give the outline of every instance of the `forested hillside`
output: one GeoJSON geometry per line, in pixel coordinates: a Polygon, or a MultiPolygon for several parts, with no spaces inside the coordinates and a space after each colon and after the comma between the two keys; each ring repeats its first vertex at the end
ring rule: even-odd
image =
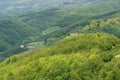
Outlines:
{"type": "Polygon", "coordinates": [[[18,41],[18,44],[21,40],[26,38],[26,37],[31,35],[32,34],[31,31],[34,32],[32,31],[33,29],[24,23],[16,19],[7,19],[9,20],[6,19],[4,20],[0,20],[0,35],[1,33],[0,37],[1,35],[0,39],[3,39],[4,42],[1,42],[1,44],[6,44],[6,45],[0,45],[0,51],[5,51],[3,50],[8,49],[6,48],[11,46],[8,45],[15,45],[18,41]],[[5,48],[4,46],[5,46],[7,47],[5,48]]]}
{"type": "Polygon", "coordinates": [[[6,51],[10,49],[15,50],[11,48],[16,47],[17,47],[23,44],[23,42],[22,41],[26,39],[28,37],[34,35],[34,31],[35,32],[33,28],[21,21],[16,19],[6,19],[4,20],[0,20],[0,60],[6,56],[6,58],[9,54],[10,56],[10,52],[7,53],[6,51]],[[6,52],[6,54],[3,53],[6,52]]]}
{"type": "MultiPolygon", "coordinates": [[[[82,4],[83,3],[87,5],[82,5],[82,6],[76,3],[72,4],[75,5],[71,7],[67,6],[66,8],[64,7],[59,7],[35,13],[28,14],[24,15],[16,16],[13,18],[9,18],[1,19],[0,22],[0,34],[1,32],[0,39],[0,55],[2,54],[1,58],[2,57],[4,57],[4,58],[14,54],[17,54],[16,50],[21,46],[19,45],[24,45],[27,47],[29,44],[30,42],[30,47],[35,47],[34,48],[37,46],[39,47],[43,46],[47,46],[52,45],[58,40],[64,37],[73,33],[81,32],[83,33],[90,32],[86,30],[86,31],[81,30],[82,28],[87,26],[88,25],[93,23],[91,23],[93,19],[109,19],[117,17],[119,17],[119,2],[118,0],[114,1],[100,1],[96,2],[92,1],[93,2],[89,4],[86,3],[92,2],[88,0],[82,2],[80,1],[74,1],[82,4]],[[39,43],[41,45],[38,46],[38,45],[35,43],[39,43]],[[110,10],[105,10],[108,9],[110,10]],[[112,6],[109,6],[110,5],[112,6]],[[32,43],[32,46],[31,45],[32,43]]],[[[118,32],[114,32],[115,35],[119,36],[119,31],[118,26],[117,31],[118,32]]],[[[101,32],[106,32],[105,30],[101,30],[101,32]]],[[[107,32],[109,33],[113,33],[113,32],[107,32]]],[[[96,31],[93,32],[97,32],[97,29],[96,31]]],[[[103,21],[105,20],[100,20],[103,21]]],[[[116,26],[115,24],[114,26],[116,26]]],[[[108,29],[110,29],[109,27],[108,29]]]]}
{"type": "Polygon", "coordinates": [[[54,32],[47,35],[48,38],[54,38],[52,37],[58,38],[62,38],[69,35],[79,33],[91,33],[102,32],[106,33],[113,34],[118,37],[119,37],[119,31],[120,21],[119,22],[120,13],[119,15],[120,11],[114,11],[109,13],[108,13],[91,17],[84,17],[84,18],[80,20],[75,22],[75,23],[69,25],[60,30],[54,31],[54,32]]]}
{"type": "Polygon", "coordinates": [[[55,46],[47,48],[33,52],[29,55],[25,57],[26,56],[20,55],[15,55],[5,60],[4,62],[0,63],[0,79],[3,80],[27,80],[48,80],[46,79],[53,80],[69,80],[67,79],[76,80],[84,80],[82,79],[89,80],[97,80],[95,79],[102,80],[111,80],[116,79],[114,80],[119,80],[120,78],[119,71],[120,73],[119,63],[120,61],[119,56],[120,49],[119,51],[120,45],[120,39],[112,35],[105,34],[101,33],[96,33],[98,34],[78,34],[74,36],[71,36],[62,40],[58,42],[55,46]]]}
{"type": "Polygon", "coordinates": [[[28,1],[28,0],[15,1],[5,0],[7,1],[0,0],[3,4],[0,3],[0,62],[0,80],[119,80],[120,78],[120,20],[120,1],[118,0],[60,0],[52,0],[54,1],[46,0],[43,1],[39,0],[34,1],[32,0],[28,1]]]}

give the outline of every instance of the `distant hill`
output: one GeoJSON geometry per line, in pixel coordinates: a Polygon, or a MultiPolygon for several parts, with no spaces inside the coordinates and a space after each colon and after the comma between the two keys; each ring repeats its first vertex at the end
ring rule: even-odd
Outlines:
{"type": "MultiPolygon", "coordinates": [[[[17,16],[13,19],[6,16],[1,16],[7,14],[3,14],[4,12],[0,15],[1,17],[2,20],[0,20],[1,33],[0,37],[2,38],[0,40],[2,56],[4,56],[4,54],[3,52],[5,51],[7,57],[9,52],[9,55],[15,53],[14,50],[16,51],[16,48],[20,46],[20,44],[26,44],[34,42],[40,42],[45,45],[51,45],[58,40],[66,36],[72,34],[70,33],[75,33],[81,31],[82,28],[89,24],[89,20],[90,21],[94,19],[106,19],[110,18],[119,17],[119,2],[118,0],[114,1],[102,1],[102,2],[99,0],[97,2],[92,0],[86,0],[82,1],[78,0],[71,0],[67,1],[62,1],[62,5],[58,8],[54,8],[42,11],[24,15],[17,16]],[[8,48],[12,48],[15,47],[16,44],[18,46],[14,49],[11,49],[7,50],[8,48]],[[7,19],[2,19],[3,18],[4,18],[7,17],[7,19]],[[88,4],[86,4],[90,2],[92,3],[88,4]],[[10,39],[10,40],[7,39],[11,38],[10,39]],[[69,6],[72,5],[71,7],[69,6]],[[80,4],[81,2],[81,6],[80,4]],[[19,32],[18,30],[19,28],[19,32]]],[[[21,3],[26,3],[27,5],[27,2],[18,1],[13,3],[18,3],[22,5],[21,3]]],[[[5,1],[2,3],[6,4],[10,4],[11,2],[12,1],[6,2],[5,1]]],[[[59,3],[60,2],[56,0],[56,2],[57,2],[59,3]]],[[[114,33],[117,35],[118,35],[118,33],[114,33]]]]}
{"type": "Polygon", "coordinates": [[[0,19],[9,18],[10,18],[10,15],[0,12],[0,19]]]}
{"type": "Polygon", "coordinates": [[[19,44],[20,46],[22,43],[22,41],[30,36],[34,35],[34,29],[28,25],[21,21],[16,19],[7,19],[3,20],[0,20],[0,52],[4,52],[11,48],[12,48],[19,44]]]}
{"type": "Polygon", "coordinates": [[[91,3],[97,2],[98,1],[102,1],[100,0],[95,0],[97,1],[91,0],[83,0],[85,1],[77,0],[19,0],[21,1],[15,0],[0,0],[2,3],[1,5],[0,3],[0,11],[2,11],[13,15],[14,14],[19,14],[30,13],[38,11],[42,11],[48,9],[59,7],[69,6],[80,5],[91,3]]]}

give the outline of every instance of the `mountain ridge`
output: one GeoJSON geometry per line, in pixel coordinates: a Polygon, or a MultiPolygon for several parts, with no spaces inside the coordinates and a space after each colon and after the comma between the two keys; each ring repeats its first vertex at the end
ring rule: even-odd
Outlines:
{"type": "MultiPolygon", "coordinates": [[[[30,12],[28,13],[33,12],[40,11],[53,8],[60,7],[66,5],[70,5],[71,6],[75,4],[80,4],[78,5],[88,3],[92,1],[93,3],[95,1],[91,0],[91,1],[87,0],[83,1],[79,0],[75,1],[77,0],[51,0],[53,1],[47,0],[44,1],[40,0],[34,0],[36,1],[32,0],[28,0],[30,1],[25,0],[17,1],[18,0],[13,1],[7,0],[9,1],[4,1],[2,0],[0,1],[4,3],[2,4],[0,4],[0,11],[4,10],[5,12],[11,14],[11,15],[14,14],[23,14],[27,12],[27,13],[30,12]]],[[[101,0],[97,0],[99,1],[101,0]]]]}

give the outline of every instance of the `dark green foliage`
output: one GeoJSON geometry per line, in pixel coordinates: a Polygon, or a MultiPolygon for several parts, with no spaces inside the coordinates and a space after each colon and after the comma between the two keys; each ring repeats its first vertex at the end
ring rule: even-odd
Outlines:
{"type": "Polygon", "coordinates": [[[1,50],[3,46],[3,51],[9,47],[12,46],[16,45],[16,43],[19,43],[27,37],[31,35],[31,28],[27,25],[18,20],[14,19],[11,19],[7,20],[1,20],[0,23],[0,42],[1,46],[0,44],[1,49],[0,47],[1,50]],[[6,47],[4,47],[5,44],[6,47]]]}
{"type": "Polygon", "coordinates": [[[100,55],[101,59],[105,62],[111,61],[113,57],[113,54],[109,53],[104,53],[100,55]]]}
{"type": "Polygon", "coordinates": [[[86,20],[90,17],[92,16],[87,15],[89,16],[85,15],[82,16],[82,15],[75,14],[73,15],[68,15],[61,19],[56,22],[58,26],[63,27],[65,27],[72,24],[78,22],[76,21],[81,21],[86,20]]]}
{"type": "Polygon", "coordinates": [[[58,9],[54,8],[56,9],[45,10],[45,11],[32,14],[19,16],[18,19],[20,19],[31,26],[38,29],[37,31],[40,32],[50,27],[53,27],[54,26],[56,21],[62,16],[62,13],[59,12],[59,9],[58,9]]]}
{"type": "Polygon", "coordinates": [[[19,46],[24,44],[23,41],[24,40],[28,38],[29,37],[35,35],[32,33],[35,33],[33,28],[21,21],[17,19],[11,18],[10,19],[0,20],[0,52],[2,52],[2,54],[0,54],[0,56],[5,58],[14,54],[17,53],[27,50],[28,49],[21,50],[17,48],[21,47],[19,46]]]}

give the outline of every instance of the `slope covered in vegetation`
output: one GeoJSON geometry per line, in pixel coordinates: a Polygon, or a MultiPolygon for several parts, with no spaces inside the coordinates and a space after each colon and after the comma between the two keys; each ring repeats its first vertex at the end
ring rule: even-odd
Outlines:
{"type": "MultiPolygon", "coordinates": [[[[68,0],[60,0],[63,2],[59,3],[59,0],[54,0],[53,3],[60,4],[59,7],[50,9],[39,12],[34,13],[26,14],[18,16],[10,17],[6,18],[2,13],[0,16],[0,61],[3,60],[5,61],[0,62],[0,80],[119,80],[120,78],[120,21],[120,1],[118,0],[68,0]]],[[[24,11],[28,13],[31,8],[28,7],[28,10],[25,9],[17,11],[17,9],[15,13],[19,13],[20,12],[24,13],[24,11]]],[[[31,4],[33,5],[34,1],[32,0],[31,4]]],[[[27,0],[22,0],[25,1],[27,6],[27,0]]],[[[49,1],[50,0],[45,0],[45,3],[49,1]]],[[[35,8],[35,10],[39,10],[39,8],[35,8]]],[[[18,4],[19,6],[23,4],[18,4]]],[[[41,5],[44,6],[46,5],[41,5]]],[[[57,5],[52,5],[55,6],[57,5]]]]}
{"type": "MultiPolygon", "coordinates": [[[[0,20],[0,51],[0,57],[4,57],[10,54],[11,53],[6,53],[5,55],[3,54],[5,53],[1,54],[2,52],[5,52],[9,49],[14,47],[18,47],[17,44],[18,46],[19,44],[19,48],[22,43],[23,45],[23,40],[24,40],[30,36],[33,36],[35,32],[35,28],[33,28],[21,21],[13,18],[12,19],[8,19],[0,20]]],[[[1,61],[1,58],[0,59],[1,61]]]]}
{"type": "Polygon", "coordinates": [[[120,39],[116,38],[115,36],[101,33],[94,34],[92,33],[90,34],[77,34],[73,36],[70,36],[58,42],[55,46],[47,48],[33,52],[25,57],[25,53],[24,55],[15,55],[5,60],[4,62],[0,63],[0,79],[3,80],[48,80],[46,79],[53,80],[70,80],[68,79],[75,80],[97,80],[95,79],[102,80],[119,80],[120,78],[120,74],[119,76],[120,70],[119,64],[120,60],[118,56],[120,51],[119,49],[120,47],[120,39]]]}
{"type": "Polygon", "coordinates": [[[85,18],[84,16],[84,19],[74,22],[76,23],[70,24],[60,30],[54,31],[53,33],[49,34],[48,35],[49,38],[53,37],[60,38],[58,37],[63,37],[69,35],[73,33],[90,33],[103,32],[111,34],[113,34],[118,37],[119,37],[120,23],[119,18],[120,20],[119,16],[120,18],[120,11],[118,10],[119,11],[115,11],[108,13],[104,14],[95,16],[92,17],[92,16],[88,18],[87,17],[85,18]]]}
{"type": "Polygon", "coordinates": [[[81,32],[86,33],[92,33],[99,32],[103,32],[111,34],[113,34],[118,37],[120,37],[119,33],[120,35],[120,18],[111,18],[113,19],[101,20],[103,19],[94,20],[90,21],[90,23],[84,27],[81,31],[81,32]]]}
{"type": "MultiPolygon", "coordinates": [[[[20,45],[24,45],[26,46],[30,44],[34,44],[32,47],[36,46],[36,44],[33,43],[43,44],[39,46],[47,46],[51,45],[57,41],[58,40],[65,37],[66,36],[71,34],[72,33],[81,32],[81,29],[87,25],[91,24],[92,20],[95,19],[106,19],[106,20],[111,18],[118,17],[120,12],[119,9],[119,0],[97,0],[97,2],[96,2],[93,0],[87,0],[81,1],[77,0],[72,0],[74,2],[71,4],[70,5],[69,1],[62,4],[66,6],[60,6],[56,8],[51,9],[42,11],[40,12],[30,14],[18,16],[14,19],[13,18],[5,19],[0,20],[0,56],[0,60],[4,60],[2,59],[5,58],[16,53],[19,53],[18,47],[19,49],[20,45]],[[80,5],[78,4],[81,3],[80,5]],[[83,2],[83,6],[82,4],[83,2]],[[8,49],[9,47],[9,51],[8,49]]],[[[111,32],[107,32],[119,36],[119,27],[118,27],[114,29],[112,28],[114,30],[118,29],[116,33],[111,32]]],[[[90,31],[82,31],[82,33],[86,33],[90,31]]],[[[102,31],[103,29],[99,32],[105,32],[107,31],[102,31]]],[[[21,50],[20,52],[24,51],[25,50],[21,50]]],[[[65,2],[63,0],[61,1],[65,2]]],[[[105,20],[100,20],[103,21],[105,20]]],[[[107,29],[109,29],[108,27],[107,29]]],[[[31,47],[30,45],[29,47],[31,47]]],[[[96,31],[97,33],[97,30],[96,31]]]]}

